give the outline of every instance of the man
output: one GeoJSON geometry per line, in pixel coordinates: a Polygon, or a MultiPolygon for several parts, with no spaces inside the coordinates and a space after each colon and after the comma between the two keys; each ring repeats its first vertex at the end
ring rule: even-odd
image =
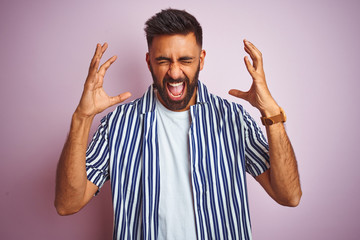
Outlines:
{"type": "Polygon", "coordinates": [[[154,83],[142,97],[130,103],[119,106],[104,118],[87,149],[87,141],[91,124],[94,116],[109,107],[127,99],[132,94],[128,92],[110,98],[102,88],[105,72],[116,59],[112,57],[99,67],[100,60],[107,47],[106,43],[102,46],[98,44],[91,63],[80,102],[72,118],[70,132],[58,164],[55,206],[59,214],[64,215],[75,213],[85,206],[98,191],[106,180],[110,179],[112,191],[114,214],[114,239],[251,239],[250,221],[247,198],[245,171],[250,173],[274,200],[283,205],[296,206],[300,202],[301,192],[295,155],[284,128],[285,115],[271,95],[266,85],[261,53],[251,42],[244,40],[245,51],[250,55],[253,63],[245,56],[245,64],[254,82],[248,92],[231,89],[229,94],[245,99],[261,112],[268,136],[268,144],[255,122],[241,106],[210,94],[204,84],[198,80],[199,71],[203,69],[206,52],[202,48],[202,28],[193,16],[184,11],[170,9],[159,12],[147,21],[145,30],[148,44],[146,61],[154,83]]]}

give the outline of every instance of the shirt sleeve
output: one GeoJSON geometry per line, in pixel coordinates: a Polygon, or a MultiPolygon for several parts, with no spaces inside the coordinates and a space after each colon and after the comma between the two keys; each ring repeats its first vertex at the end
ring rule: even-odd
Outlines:
{"type": "Polygon", "coordinates": [[[99,190],[103,185],[109,178],[109,152],[108,125],[108,121],[109,115],[103,118],[88,147],[86,153],[86,168],[87,176],[88,180],[95,184],[99,189],[95,195],[98,194],[99,190]]]}
{"type": "Polygon", "coordinates": [[[260,128],[251,116],[244,110],[243,113],[244,124],[245,152],[246,171],[255,177],[266,171],[266,170],[270,168],[269,153],[269,149],[267,141],[264,136],[260,128]]]}

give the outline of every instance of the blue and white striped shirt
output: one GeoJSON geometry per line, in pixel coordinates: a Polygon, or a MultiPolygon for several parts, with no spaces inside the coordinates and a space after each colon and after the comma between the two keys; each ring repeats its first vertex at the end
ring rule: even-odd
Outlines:
{"type": "MultiPolygon", "coordinates": [[[[248,206],[245,171],[254,176],[259,175],[270,167],[267,142],[259,127],[246,111],[238,104],[229,102],[208,92],[206,87],[199,80],[196,104],[190,107],[191,117],[191,125],[189,131],[191,178],[197,234],[198,239],[251,239],[251,227],[248,206]]],[[[100,188],[108,178],[111,183],[114,217],[114,239],[157,239],[158,231],[158,214],[160,185],[159,148],[157,136],[157,126],[153,86],[150,86],[144,96],[130,103],[118,106],[115,110],[104,117],[89,146],[86,155],[86,166],[88,179],[100,188]]]]}

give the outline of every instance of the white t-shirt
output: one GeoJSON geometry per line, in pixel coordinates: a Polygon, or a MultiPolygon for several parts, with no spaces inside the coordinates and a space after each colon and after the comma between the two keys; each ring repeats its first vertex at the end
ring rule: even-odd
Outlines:
{"type": "Polygon", "coordinates": [[[159,148],[160,174],[160,189],[159,212],[159,231],[158,240],[165,239],[169,240],[176,239],[196,239],[196,230],[192,191],[191,183],[189,145],[190,111],[176,112],[172,111],[163,106],[160,101],[156,98],[157,130],[158,134],[159,148]]]}

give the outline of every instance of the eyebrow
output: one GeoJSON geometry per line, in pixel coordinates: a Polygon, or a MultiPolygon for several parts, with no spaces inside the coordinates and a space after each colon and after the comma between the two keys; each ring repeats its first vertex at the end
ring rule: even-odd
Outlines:
{"type": "Polygon", "coordinates": [[[185,57],[181,57],[180,56],[179,61],[183,61],[186,60],[184,61],[188,60],[192,60],[196,57],[192,57],[186,56],[185,57]]]}
{"type": "Polygon", "coordinates": [[[155,60],[159,61],[164,60],[171,61],[171,58],[166,57],[162,56],[158,56],[160,57],[156,57],[155,60]]]}

